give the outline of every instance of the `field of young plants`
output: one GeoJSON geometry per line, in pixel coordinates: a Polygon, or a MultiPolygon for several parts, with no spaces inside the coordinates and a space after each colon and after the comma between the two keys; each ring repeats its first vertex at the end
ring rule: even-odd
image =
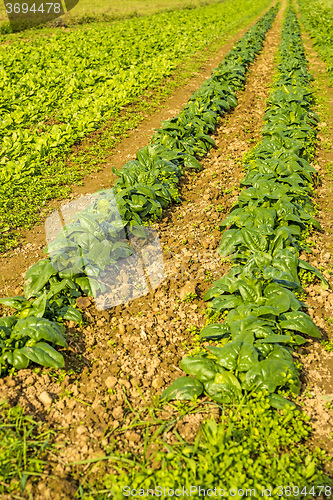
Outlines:
{"type": "MultiPolygon", "coordinates": [[[[161,11],[174,10],[182,8],[193,8],[210,3],[217,2],[220,0],[160,0],[157,2],[154,0],[125,0],[121,3],[116,0],[95,0],[93,4],[88,0],[79,0],[65,1],[66,10],[66,14],[61,17],[60,25],[70,25],[85,24],[97,21],[112,21],[129,17],[134,17],[153,14],[161,11]]],[[[0,29],[4,32],[9,32],[8,19],[6,15],[6,11],[5,2],[0,4],[0,29]]]]}
{"type": "Polygon", "coordinates": [[[333,497],[333,257],[332,253],[333,183],[332,0],[269,3],[262,0],[234,3],[228,0],[188,9],[182,9],[110,23],[90,24],[67,30],[44,28],[5,36],[0,51],[2,79],[1,223],[0,374],[0,492],[3,499],[82,499],[180,497],[328,499],[333,497]],[[137,99],[147,100],[145,116],[126,122],[128,109],[135,115],[137,99]],[[22,227],[41,235],[25,244],[22,227]],[[71,194],[72,184],[82,180],[80,199],[71,194]],[[88,148],[102,148],[103,154],[91,160],[88,148]],[[177,83],[177,71],[189,68],[187,77],[177,83]],[[119,132],[114,142],[104,142],[105,135],[119,132]],[[79,170],[80,158],[93,164],[79,170]],[[162,85],[166,90],[162,98],[155,97],[162,85]],[[194,55],[199,58],[197,67],[189,65],[194,55]],[[156,98],[160,109],[148,106],[156,98]],[[117,157],[127,159],[117,169],[117,157]],[[167,87],[171,75],[177,85],[167,87]]]}
{"type": "Polygon", "coordinates": [[[31,34],[32,40],[28,43],[18,35],[10,39],[10,51],[5,42],[0,49],[1,78],[3,83],[1,101],[2,119],[1,123],[0,218],[0,244],[2,249],[10,248],[12,240],[16,243],[15,230],[24,227],[28,228],[37,221],[41,207],[50,199],[63,194],[60,185],[75,181],[75,172],[72,165],[65,165],[65,158],[71,147],[108,120],[114,119],[122,109],[169,76],[180,63],[217,39],[244,23],[244,10],[248,19],[252,18],[267,4],[267,0],[261,0],[255,3],[244,0],[235,8],[230,1],[189,10],[176,10],[151,17],[131,18],[120,23],[84,25],[73,31],[55,31],[45,36],[39,32],[31,34]]]}

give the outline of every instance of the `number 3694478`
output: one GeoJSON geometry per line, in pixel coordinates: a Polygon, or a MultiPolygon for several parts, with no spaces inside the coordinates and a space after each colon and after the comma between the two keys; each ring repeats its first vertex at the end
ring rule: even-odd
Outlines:
{"type": "Polygon", "coordinates": [[[53,13],[58,14],[61,12],[61,3],[52,3],[44,2],[46,3],[28,5],[28,3],[6,3],[6,12],[9,14],[26,14],[37,13],[35,14],[42,13],[49,14],[53,13]]]}
{"type": "Polygon", "coordinates": [[[303,487],[294,486],[292,487],[289,486],[285,487],[279,486],[276,493],[278,497],[293,497],[297,496],[297,498],[302,498],[302,495],[307,496],[311,495],[316,498],[326,498],[324,497],[332,498],[332,486],[321,486],[303,487]]]}

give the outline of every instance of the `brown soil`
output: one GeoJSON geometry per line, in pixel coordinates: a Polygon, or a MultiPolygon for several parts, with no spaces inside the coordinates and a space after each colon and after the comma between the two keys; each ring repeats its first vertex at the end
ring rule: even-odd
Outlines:
{"type": "MultiPolygon", "coordinates": [[[[220,240],[218,225],[237,198],[240,178],[245,174],[240,167],[243,154],[258,141],[267,99],[274,72],[274,58],[279,42],[282,12],[268,33],[263,51],[253,66],[245,90],[239,94],[239,104],[233,113],[223,118],[214,135],[217,147],[211,151],[203,162],[204,170],[200,173],[185,173],[180,184],[182,204],[168,209],[156,226],[162,245],[167,276],[162,285],[148,295],[108,311],[97,312],[91,301],[85,297],[78,300],[88,326],[81,330],[69,323],[67,331],[71,348],[70,353],[65,353],[67,373],[63,380],[51,370],[21,370],[14,378],[8,377],[0,382],[1,399],[6,397],[12,405],[19,403],[30,413],[46,422],[50,428],[61,430],[56,436],[56,441],[60,446],[52,470],[53,479],[41,481],[34,498],[38,500],[73,498],[79,474],[87,471],[89,466],[67,465],[73,462],[103,456],[115,447],[121,451],[141,451],[143,442],[143,433],[139,424],[129,427],[135,416],[146,422],[152,417],[145,408],[147,404],[152,404],[163,389],[182,373],[178,366],[180,358],[196,345],[193,334],[205,324],[203,294],[212,281],[227,270],[215,252],[220,240]],[[196,294],[196,298],[188,303],[185,299],[188,293],[196,294]]],[[[112,162],[120,165],[150,137],[155,124],[177,112],[200,82],[193,82],[186,90],[170,100],[168,109],[146,122],[145,126],[131,136],[112,162]]],[[[207,413],[218,415],[216,407],[204,400],[201,412],[181,418],[174,425],[182,437],[190,441],[195,435],[207,413]]],[[[165,422],[176,418],[177,412],[172,406],[156,409],[154,416],[165,422]]],[[[21,252],[21,257],[26,255],[26,268],[39,254],[39,243],[32,243],[28,253],[21,252]]],[[[19,253],[8,261],[8,266],[19,265],[19,253]]],[[[14,280],[9,287],[19,289],[21,281],[14,280]]],[[[169,431],[164,438],[170,441],[175,437],[169,431]]],[[[100,467],[109,468],[106,461],[100,467]]]]}

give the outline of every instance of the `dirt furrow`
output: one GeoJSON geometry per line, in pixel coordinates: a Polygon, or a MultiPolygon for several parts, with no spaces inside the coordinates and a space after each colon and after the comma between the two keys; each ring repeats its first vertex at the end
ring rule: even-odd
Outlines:
{"type": "MultiPolygon", "coordinates": [[[[267,98],[274,73],[274,58],[279,44],[282,15],[281,10],[272,29],[268,32],[262,53],[252,67],[245,90],[239,94],[239,104],[233,113],[223,118],[214,136],[218,148],[211,151],[203,162],[204,170],[200,173],[186,172],[181,180],[180,191],[183,203],[166,211],[161,221],[156,226],[163,249],[166,278],[160,287],[146,296],[110,310],[98,312],[89,298],[79,298],[79,306],[83,308],[88,326],[80,330],[70,324],[68,329],[71,351],[64,374],[47,369],[21,370],[15,378],[8,377],[0,382],[1,397],[9,400],[11,404],[19,403],[39,419],[43,419],[51,428],[62,429],[55,439],[65,447],[61,448],[52,473],[58,479],[40,483],[42,500],[72,497],[76,485],[67,476],[75,474],[76,468],[65,465],[71,462],[100,456],[115,448],[125,451],[141,450],[143,435],[139,428],[128,429],[134,413],[142,412],[142,418],[148,418],[143,409],[147,403],[153,404],[160,391],[182,373],[177,364],[185,353],[196,348],[198,341],[194,335],[205,323],[203,295],[212,282],[226,271],[225,265],[217,256],[216,249],[220,240],[219,223],[236,200],[239,190],[239,180],[244,174],[240,165],[243,155],[260,140],[260,131],[267,98]]],[[[191,440],[195,435],[206,412],[189,415],[177,424],[177,430],[184,439],[191,440]]],[[[168,420],[173,415],[172,409],[160,411],[160,419],[168,420]]]]}

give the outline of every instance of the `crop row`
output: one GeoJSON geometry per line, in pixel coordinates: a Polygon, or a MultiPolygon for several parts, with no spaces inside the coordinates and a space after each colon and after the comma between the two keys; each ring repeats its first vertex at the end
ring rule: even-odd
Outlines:
{"type": "Polygon", "coordinates": [[[15,315],[0,318],[0,331],[2,338],[0,364],[1,372],[7,371],[11,365],[18,369],[27,367],[30,360],[49,367],[62,367],[64,363],[62,356],[51,344],[66,347],[62,324],[63,320],[82,321],[81,313],[74,307],[77,297],[84,293],[95,297],[106,292],[105,278],[111,267],[117,271],[117,263],[134,253],[128,241],[135,237],[147,242],[149,238],[149,229],[146,225],[149,216],[158,216],[173,200],[179,201],[176,185],[184,167],[202,168],[196,157],[204,156],[214,142],[209,135],[221,115],[237,105],[235,91],[243,86],[247,68],[261,49],[263,40],[276,14],[277,8],[272,8],[243,37],[227,55],[225,59],[198,91],[193,96],[178,117],[165,123],[153,138],[153,144],[140,150],[135,161],[128,162],[117,174],[119,178],[112,190],[99,192],[96,200],[80,213],[78,217],[64,227],[49,246],[50,257],[37,262],[26,273],[23,296],[1,299],[0,304],[17,310],[15,315]]]}
{"type": "Polygon", "coordinates": [[[312,272],[327,287],[328,283],[318,270],[298,256],[302,250],[310,251],[305,244],[306,234],[314,228],[321,229],[314,216],[315,212],[311,198],[317,172],[309,163],[314,151],[315,127],[319,118],[311,111],[312,93],[310,85],[312,78],[308,71],[298,22],[294,12],[290,7],[283,27],[278,66],[278,79],[268,101],[262,133],[262,142],[255,148],[247,165],[247,174],[240,184],[244,189],[229,214],[220,226],[221,230],[228,228],[223,234],[218,253],[221,257],[229,257],[232,267],[228,274],[215,282],[205,295],[212,313],[224,314],[225,322],[209,324],[201,332],[201,339],[219,341],[218,346],[209,346],[201,355],[184,357],[179,366],[192,377],[180,377],[164,392],[163,397],[169,399],[190,399],[205,393],[219,403],[236,403],[256,392],[267,391],[271,406],[279,409],[294,405],[283,396],[291,392],[297,395],[300,389],[299,375],[293,359],[293,348],[308,342],[300,333],[317,338],[321,336],[320,331],[303,309],[307,308],[300,298],[302,274],[312,272]]]}
{"type": "Polygon", "coordinates": [[[51,197],[55,183],[52,179],[63,168],[64,156],[72,146],[109,119],[113,119],[123,108],[171,73],[187,57],[201,50],[218,38],[224,35],[244,21],[244,11],[251,19],[267,5],[267,0],[259,0],[255,3],[243,0],[236,6],[230,0],[196,9],[175,11],[142,18],[135,18],[108,25],[97,25],[88,29],[79,28],[70,32],[59,32],[52,36],[39,36],[28,43],[24,40],[0,47],[0,75],[2,82],[0,101],[1,118],[0,123],[0,234],[25,225],[27,220],[36,220],[41,203],[51,197]],[[42,190],[37,182],[45,177],[50,179],[42,190]],[[40,201],[36,203],[36,190],[40,201]]]}
{"type": "Polygon", "coordinates": [[[333,4],[331,0],[317,0],[314,2],[309,3],[303,0],[298,0],[302,21],[307,31],[313,39],[313,43],[319,53],[321,58],[325,61],[331,82],[333,82],[333,4]]]}
{"type": "Polygon", "coordinates": [[[283,397],[291,390],[298,393],[299,388],[298,371],[293,361],[292,348],[307,341],[298,332],[319,337],[319,331],[302,309],[306,307],[301,301],[300,275],[311,271],[328,286],[319,272],[298,258],[300,250],[306,249],[305,238],[313,227],[319,228],[310,198],[317,173],[307,162],[312,157],[317,117],[310,110],[312,96],[298,24],[293,10],[289,9],[284,26],[279,57],[278,80],[269,101],[261,144],[256,148],[247,164],[248,172],[243,182],[244,190],[221,228],[230,227],[223,236],[219,252],[222,257],[231,255],[232,269],[228,275],[216,282],[206,295],[213,318],[219,315],[225,318],[225,322],[208,325],[201,333],[202,339],[220,342],[202,350],[201,356],[188,356],[182,360],[181,367],[191,377],[181,377],[162,393],[162,400],[183,399],[176,406],[182,414],[188,412],[189,418],[200,409],[207,413],[213,407],[205,401],[199,407],[195,398],[204,393],[213,399],[220,412],[219,423],[213,417],[204,422],[194,440],[190,442],[181,439],[173,445],[162,431],[159,439],[153,439],[161,429],[152,436],[153,445],[158,450],[151,465],[144,449],[139,459],[104,477],[103,486],[117,499],[122,498],[130,483],[133,498],[159,495],[160,484],[168,495],[242,498],[270,496],[276,498],[327,498],[332,496],[332,481],[321,471],[326,455],[317,448],[315,452],[304,444],[311,431],[306,415],[283,397]]]}

